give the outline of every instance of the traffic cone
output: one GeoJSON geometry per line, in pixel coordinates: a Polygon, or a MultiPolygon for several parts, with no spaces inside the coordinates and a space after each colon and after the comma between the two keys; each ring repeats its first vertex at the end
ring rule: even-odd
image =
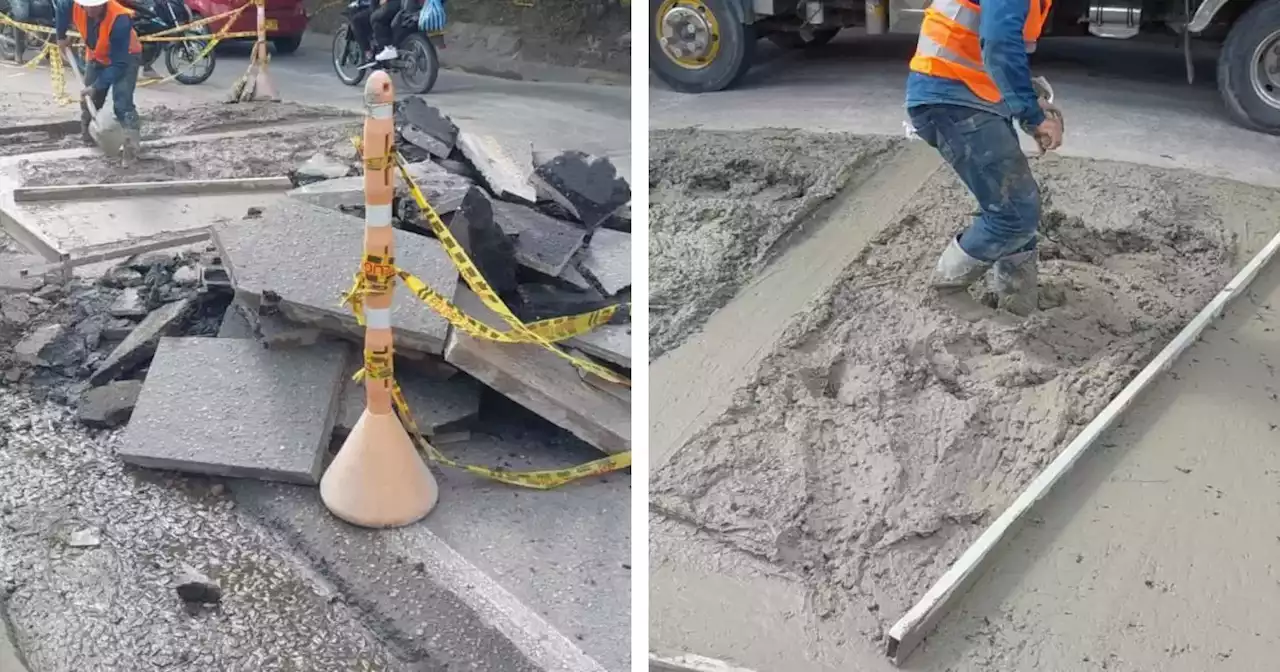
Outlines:
{"type": "Polygon", "coordinates": [[[334,515],[357,526],[378,528],[403,526],[421,519],[433,509],[438,500],[438,485],[393,408],[394,368],[391,309],[394,292],[394,232],[391,219],[395,166],[393,155],[394,129],[393,115],[394,91],[388,74],[378,71],[372,73],[365,87],[366,116],[363,137],[366,222],[362,271],[370,290],[364,298],[366,328],[364,357],[365,361],[366,408],[323,477],[320,484],[321,500],[334,515]]]}

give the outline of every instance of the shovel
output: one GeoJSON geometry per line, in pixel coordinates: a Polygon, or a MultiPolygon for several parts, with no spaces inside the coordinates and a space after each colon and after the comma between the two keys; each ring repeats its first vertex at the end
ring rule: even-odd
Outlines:
{"type": "MultiPolygon", "coordinates": [[[[90,95],[84,95],[84,102],[91,114],[91,119],[89,125],[89,133],[95,142],[109,158],[117,158],[121,156],[125,142],[125,131],[116,118],[113,111],[104,106],[100,111],[95,105],[90,95]]],[[[78,81],[83,82],[83,78],[76,61],[70,51],[65,51],[64,55],[75,73],[78,81]]]]}

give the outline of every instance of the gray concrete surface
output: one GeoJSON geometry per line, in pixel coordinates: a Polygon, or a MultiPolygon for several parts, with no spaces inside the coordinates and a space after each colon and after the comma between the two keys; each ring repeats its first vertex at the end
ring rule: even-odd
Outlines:
{"type": "MultiPolygon", "coordinates": [[[[279,294],[281,311],[294,322],[338,325],[358,340],[364,333],[349,308],[340,305],[341,293],[350,288],[352,275],[359,266],[363,248],[364,220],[292,199],[285,199],[263,211],[261,218],[247,219],[218,226],[213,234],[238,293],[243,297],[261,299],[265,291],[279,294]]],[[[442,352],[449,325],[444,318],[424,307],[402,283],[398,283],[391,315],[399,349],[436,353],[442,352]]],[[[442,295],[450,296],[457,283],[457,269],[436,241],[417,234],[396,230],[396,261],[442,295]]]]}
{"type": "Polygon", "coordinates": [[[322,343],[300,348],[266,349],[254,340],[205,338],[163,338],[147,373],[146,381],[117,453],[126,463],[157,469],[225,476],[268,479],[309,484],[318,484],[322,461],[337,412],[348,353],[346,344],[322,343]]]}
{"type": "MultiPolygon", "coordinates": [[[[396,379],[412,412],[421,432],[429,437],[452,428],[466,428],[479,412],[483,386],[467,375],[456,375],[445,378],[435,378],[399,365],[395,371],[396,379]]],[[[353,354],[344,381],[335,431],[346,434],[355,426],[366,406],[365,383],[352,377],[362,364],[359,356],[353,354]]]]}
{"type": "MultiPolygon", "coordinates": [[[[1280,186],[1280,175],[1274,169],[1280,138],[1261,135],[1233,125],[1227,117],[1213,81],[1214,57],[1207,49],[1197,57],[1197,84],[1187,86],[1182,55],[1171,43],[1131,43],[1084,38],[1049,38],[1040,43],[1035,72],[1048,76],[1065,116],[1066,135],[1060,153],[1188,169],[1266,186],[1280,186]]],[[[891,36],[880,39],[841,36],[821,49],[783,54],[762,41],[763,65],[757,66],[735,90],[692,96],[673,92],[656,82],[650,85],[650,127],[699,126],[728,129],[782,127],[903,135],[903,87],[915,38],[908,36],[891,36]]],[[[1028,150],[1034,146],[1024,137],[1028,150]]]]}

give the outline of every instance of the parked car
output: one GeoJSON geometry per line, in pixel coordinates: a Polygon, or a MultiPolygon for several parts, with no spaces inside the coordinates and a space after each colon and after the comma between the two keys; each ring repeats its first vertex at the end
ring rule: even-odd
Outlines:
{"type": "MultiPolygon", "coordinates": [[[[302,0],[266,0],[265,10],[267,38],[275,45],[277,53],[286,54],[294,52],[299,48],[309,20],[302,0]]],[[[194,19],[213,16],[234,10],[245,4],[251,4],[251,0],[187,0],[187,5],[191,9],[194,19]]],[[[257,27],[256,11],[251,7],[239,16],[230,29],[231,32],[254,31],[257,27]]],[[[211,32],[216,33],[226,25],[226,20],[220,20],[212,23],[210,27],[211,32]]]]}

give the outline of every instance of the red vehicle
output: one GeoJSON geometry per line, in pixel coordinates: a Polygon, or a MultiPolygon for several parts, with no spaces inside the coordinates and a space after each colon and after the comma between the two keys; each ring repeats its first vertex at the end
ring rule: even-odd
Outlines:
{"type": "MultiPolygon", "coordinates": [[[[308,18],[302,0],[266,0],[265,9],[267,37],[275,46],[277,53],[286,54],[296,51],[299,47],[308,24],[308,18]]],[[[252,4],[252,0],[185,0],[193,15],[193,20],[225,13],[236,9],[246,4],[252,4]]],[[[230,28],[230,32],[253,31],[257,29],[256,11],[252,6],[241,14],[230,28]]],[[[208,29],[215,34],[226,25],[226,19],[213,22],[208,29]]]]}

